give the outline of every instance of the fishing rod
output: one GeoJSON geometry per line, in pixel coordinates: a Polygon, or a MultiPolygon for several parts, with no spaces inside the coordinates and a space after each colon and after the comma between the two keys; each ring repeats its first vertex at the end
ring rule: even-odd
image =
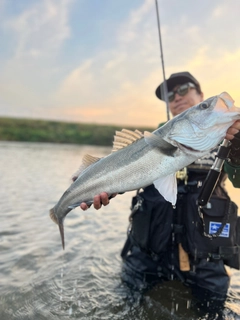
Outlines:
{"type": "Polygon", "coordinates": [[[163,53],[162,42],[161,35],[160,20],[158,6],[158,2],[159,1],[155,0],[156,9],[157,19],[158,33],[159,37],[160,51],[161,60],[162,64],[163,78],[163,88],[160,88],[161,92],[161,96],[163,96],[166,103],[166,109],[167,119],[168,121],[170,119],[169,110],[168,92],[166,79],[165,76],[165,71],[163,53]]]}

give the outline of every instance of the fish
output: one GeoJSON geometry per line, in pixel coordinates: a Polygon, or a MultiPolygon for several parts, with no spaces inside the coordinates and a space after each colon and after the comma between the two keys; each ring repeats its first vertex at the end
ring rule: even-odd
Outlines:
{"type": "Polygon", "coordinates": [[[133,131],[125,129],[116,132],[114,139],[112,152],[108,155],[101,158],[88,155],[84,156],[80,168],[73,177],[73,182],[50,211],[50,217],[59,227],[63,250],[65,247],[63,222],[67,214],[83,202],[91,204],[95,195],[105,192],[111,195],[140,189],[152,184],[166,200],[175,205],[177,196],[177,187],[176,172],[187,166],[207,154],[221,143],[225,136],[227,130],[235,121],[240,119],[240,108],[236,107],[232,98],[227,92],[211,97],[188,109],[173,118],[152,132],[141,132],[137,130],[133,131]]]}

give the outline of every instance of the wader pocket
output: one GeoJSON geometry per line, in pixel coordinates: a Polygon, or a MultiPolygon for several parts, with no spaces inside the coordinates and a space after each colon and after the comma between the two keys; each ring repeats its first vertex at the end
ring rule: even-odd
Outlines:
{"type": "Polygon", "coordinates": [[[186,230],[186,242],[184,246],[193,257],[198,258],[205,258],[210,257],[214,259],[227,259],[233,256],[234,252],[234,248],[237,244],[237,236],[236,232],[237,222],[237,207],[235,203],[224,199],[212,196],[208,204],[201,209],[203,218],[202,220],[199,215],[197,203],[198,194],[189,194],[187,198],[184,218],[184,223],[186,230]],[[226,214],[228,218],[221,234],[217,237],[210,237],[204,236],[204,232],[209,235],[216,233],[226,219],[226,214]]]}
{"type": "Polygon", "coordinates": [[[137,245],[141,248],[147,251],[148,245],[149,233],[151,217],[153,204],[152,202],[148,202],[139,194],[132,198],[131,215],[130,214],[131,229],[130,236],[132,240],[133,244],[137,245]]]}
{"type": "Polygon", "coordinates": [[[132,226],[130,234],[131,241],[134,245],[138,245],[142,249],[149,253],[153,253],[158,254],[162,252],[167,250],[167,243],[171,235],[171,229],[173,209],[171,204],[164,199],[155,188],[154,186],[150,186],[144,189],[146,190],[134,197],[132,201],[132,213],[130,217],[131,218],[132,226]]]}
{"type": "Polygon", "coordinates": [[[160,254],[167,251],[169,249],[168,244],[172,235],[173,208],[171,203],[167,201],[161,197],[155,204],[152,211],[152,217],[150,229],[150,237],[149,246],[150,250],[156,254],[160,254]]]}

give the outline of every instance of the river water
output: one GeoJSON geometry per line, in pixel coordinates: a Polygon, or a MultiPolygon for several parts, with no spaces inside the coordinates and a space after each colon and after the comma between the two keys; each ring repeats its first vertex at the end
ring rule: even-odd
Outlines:
{"type": "MultiPolygon", "coordinates": [[[[97,211],[91,208],[85,212],[77,208],[68,215],[65,221],[65,251],[62,250],[58,228],[49,217],[49,209],[53,207],[70,183],[71,175],[78,169],[83,155],[87,153],[98,156],[106,156],[111,148],[87,146],[33,143],[0,142],[0,256],[0,320],[23,319],[51,320],[64,319],[125,319],[143,320],[168,319],[240,319],[240,271],[232,270],[231,284],[222,316],[214,314],[194,302],[189,289],[176,282],[170,282],[157,287],[144,294],[133,292],[120,281],[121,265],[120,252],[126,236],[130,203],[133,192],[118,196],[112,200],[110,205],[97,211]]],[[[238,190],[230,187],[230,193],[235,201],[240,203],[238,190]]]]}

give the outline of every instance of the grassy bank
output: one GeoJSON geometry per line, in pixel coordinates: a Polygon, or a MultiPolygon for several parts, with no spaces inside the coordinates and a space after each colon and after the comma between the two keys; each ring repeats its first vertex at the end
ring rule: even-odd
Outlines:
{"type": "MultiPolygon", "coordinates": [[[[78,123],[72,123],[53,121],[24,119],[0,117],[0,141],[17,141],[40,142],[70,143],[77,144],[83,144],[96,145],[111,146],[112,144],[114,134],[116,130],[121,130],[123,127],[111,125],[88,124],[78,123]]],[[[124,127],[127,129],[138,129],[141,131],[147,130],[152,132],[154,128],[140,127],[124,127]]]]}

